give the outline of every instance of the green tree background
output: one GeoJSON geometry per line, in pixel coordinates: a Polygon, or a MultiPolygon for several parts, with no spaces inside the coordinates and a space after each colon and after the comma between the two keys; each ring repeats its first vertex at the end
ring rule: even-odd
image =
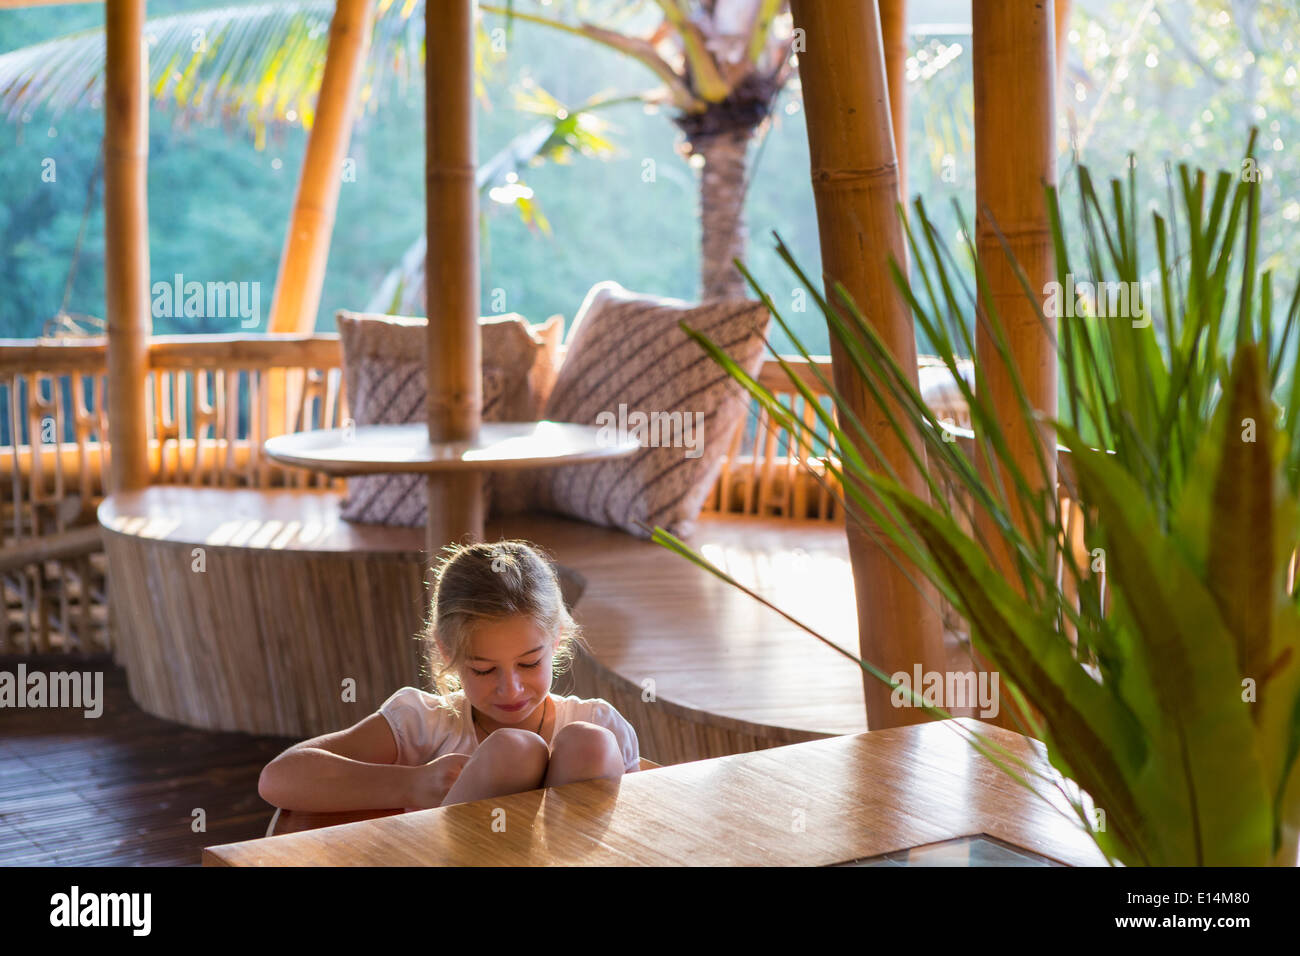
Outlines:
{"type": "MultiPolygon", "coordinates": [[[[1059,179],[1068,190],[1073,176],[1072,140],[1093,169],[1107,176],[1124,173],[1129,152],[1136,153],[1142,196],[1164,204],[1167,161],[1236,169],[1252,124],[1261,128],[1262,261],[1280,270],[1281,304],[1286,305],[1297,255],[1297,98],[1300,13],[1292,4],[1259,0],[1075,0],[1068,72],[1061,99],[1059,179]]],[[[678,134],[665,114],[629,103],[603,112],[619,150],[616,158],[539,166],[527,178],[553,231],[548,235],[531,232],[512,208],[485,202],[482,269],[484,312],[504,290],[504,308],[539,321],[556,312],[571,318],[591,284],[612,278],[637,291],[691,299],[697,294],[699,237],[693,171],[673,150],[678,134]],[[654,160],[655,181],[643,181],[644,160],[654,160]]],[[[154,106],[150,131],[151,276],[154,280],[259,281],[263,329],[306,138],[301,128],[275,129],[260,152],[242,124],[177,127],[168,109],[154,106]]],[[[63,114],[6,117],[0,131],[0,337],[33,337],[60,306],[102,134],[102,110],[90,109],[63,114]],[[55,160],[56,182],[41,181],[44,160],[55,160]]],[[[317,329],[332,330],[335,309],[362,307],[423,226],[422,90],[416,87],[360,117],[350,149],[357,179],[343,184],[317,329]]],[[[970,39],[958,25],[913,35],[909,68],[909,193],[920,193],[952,242],[960,238],[953,198],[969,222],[974,217],[970,39]]],[[[537,121],[512,106],[513,89],[532,80],[569,105],[582,103],[598,92],[629,92],[652,87],[655,78],[638,64],[583,40],[516,23],[507,54],[487,83],[490,106],[478,110],[480,161],[537,121]]],[[[747,201],[751,269],[780,307],[796,303],[794,282],[772,252],[771,231],[778,231],[809,271],[820,270],[803,114],[796,86],[786,90],[761,141],[747,201]]],[[[0,12],[0,53],[102,23],[102,4],[0,12]]],[[[104,316],[102,187],[97,185],[67,309],[104,316]]],[[[156,319],[157,333],[237,331],[238,319],[156,319]]],[[[796,331],[813,349],[827,349],[827,331],[811,312],[791,314],[796,331]]],[[[151,17],[210,6],[209,0],[151,0],[151,17]]],[[[1156,262],[1147,222],[1143,262],[1152,269],[1156,262]]]]}

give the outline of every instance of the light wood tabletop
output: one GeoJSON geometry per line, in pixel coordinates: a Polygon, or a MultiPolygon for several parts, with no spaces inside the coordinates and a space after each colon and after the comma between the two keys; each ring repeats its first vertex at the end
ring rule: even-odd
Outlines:
{"type": "Polygon", "coordinates": [[[322,429],[272,437],[263,444],[266,454],[277,462],[341,476],[406,472],[463,472],[561,466],[627,456],[642,448],[636,439],[588,425],[538,420],[534,422],[482,423],[477,441],[429,443],[427,424],[369,425],[346,429],[322,429]]]}
{"type": "Polygon", "coordinates": [[[1067,865],[1104,865],[1104,858],[1077,822],[1066,818],[1066,801],[1048,782],[1036,786],[1055,806],[1029,793],[981,755],[961,736],[961,728],[990,737],[1018,754],[1040,772],[1051,773],[1040,743],[968,718],[826,739],[666,767],[613,780],[597,780],[204,849],[203,862],[209,866],[611,865],[794,866],[831,865],[980,833],[1067,865]]]}

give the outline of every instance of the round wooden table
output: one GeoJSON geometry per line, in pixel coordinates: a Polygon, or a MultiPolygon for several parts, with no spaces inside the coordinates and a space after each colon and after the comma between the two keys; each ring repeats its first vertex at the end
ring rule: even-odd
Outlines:
{"type": "Polygon", "coordinates": [[[637,440],[596,426],[547,421],[481,424],[478,440],[430,443],[425,423],[361,426],[353,428],[317,430],[274,437],[264,443],[265,454],[279,463],[318,470],[331,475],[348,476],[394,473],[427,473],[430,501],[427,540],[429,554],[437,554],[446,543],[467,537],[482,539],[485,519],[481,479],[489,471],[562,466],[618,458],[631,454],[641,447],[637,440]]]}
{"type": "Polygon", "coordinates": [[[481,424],[478,441],[429,443],[425,423],[361,426],[351,429],[314,430],[269,438],[263,446],[270,457],[280,463],[314,469],[340,476],[402,472],[467,472],[557,466],[622,457],[640,449],[640,443],[627,436],[607,436],[603,428],[571,423],[541,421],[481,424]]]}

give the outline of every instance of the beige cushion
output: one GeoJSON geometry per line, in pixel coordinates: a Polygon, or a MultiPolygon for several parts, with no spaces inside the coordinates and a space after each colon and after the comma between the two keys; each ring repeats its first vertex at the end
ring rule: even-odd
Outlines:
{"type": "MultiPolygon", "coordinates": [[[[954,378],[943,359],[937,356],[921,355],[918,359],[919,390],[924,401],[940,422],[948,422],[959,427],[967,428],[971,427],[970,413],[963,395],[954,378]]],[[[958,359],[956,368],[970,388],[974,389],[974,363],[968,359],[958,359]]]]}
{"type": "MultiPolygon", "coordinates": [[[[356,425],[401,424],[426,421],[427,370],[425,355],[427,319],[341,312],[336,317],[341,343],[344,378],[351,416],[356,425]]],[[[532,327],[522,316],[512,314],[479,319],[482,339],[483,421],[536,421],[542,404],[555,381],[558,315],[541,325],[532,327]]],[[[341,516],[348,521],[414,527],[426,524],[426,493],[423,475],[392,475],[349,477],[347,494],[341,506],[341,516]]],[[[495,499],[502,499],[505,489],[496,489],[495,499]]],[[[488,478],[486,492],[492,493],[493,480],[488,478]]]]}
{"type": "Polygon", "coordinates": [[[718,344],[751,375],[761,367],[769,315],[761,302],[735,298],[696,306],[684,302],[637,295],[612,282],[597,284],[588,294],[567,335],[565,359],[543,411],[543,419],[603,426],[611,436],[620,432],[640,437],[643,448],[628,457],[597,463],[536,471],[535,507],[646,536],[638,522],[662,526],[679,535],[688,534],[714,482],[747,405],[743,389],[677,326],[682,320],[718,344]]]}

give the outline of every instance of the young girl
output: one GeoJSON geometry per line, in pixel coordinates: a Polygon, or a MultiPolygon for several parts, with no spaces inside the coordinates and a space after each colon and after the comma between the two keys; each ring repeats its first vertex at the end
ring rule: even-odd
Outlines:
{"type": "Polygon", "coordinates": [[[259,793],[267,802],[285,809],[317,812],[366,809],[431,808],[601,777],[614,777],[639,769],[639,744],[633,727],[605,700],[551,695],[553,665],[570,659],[578,629],[563,603],[557,577],[549,561],[523,541],[454,547],[439,570],[431,613],[424,635],[438,696],[409,686],[396,691],[377,711],[350,728],[295,744],[268,764],[259,778],[259,793]]]}

